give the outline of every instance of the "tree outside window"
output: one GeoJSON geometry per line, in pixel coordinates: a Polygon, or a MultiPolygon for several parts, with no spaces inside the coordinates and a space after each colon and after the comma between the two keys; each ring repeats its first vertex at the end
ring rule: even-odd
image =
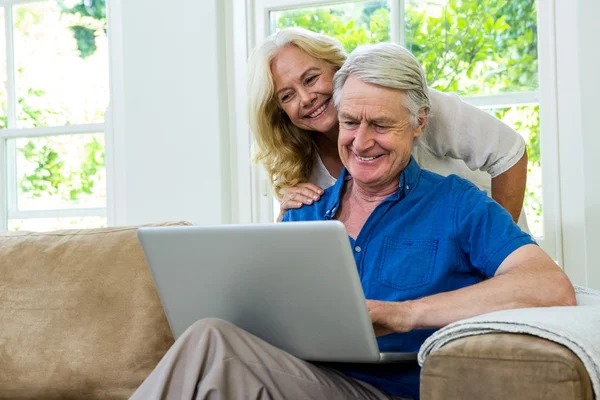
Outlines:
{"type": "Polygon", "coordinates": [[[8,84],[4,85],[5,93],[0,93],[1,109],[0,128],[15,131],[23,129],[23,136],[6,139],[9,153],[8,182],[15,200],[9,209],[8,230],[48,230],[52,229],[97,227],[106,225],[106,193],[105,150],[103,129],[104,113],[108,104],[108,42],[106,36],[105,0],[63,0],[28,3],[17,2],[2,9],[11,17],[2,19],[12,24],[12,39],[0,38],[1,46],[10,45],[13,50],[12,64],[10,59],[3,60],[1,68],[5,81],[12,66],[14,80],[15,111],[12,123],[9,123],[8,84]],[[48,135],[37,134],[49,128],[54,130],[48,135]],[[84,132],[76,133],[80,127],[84,132]],[[101,128],[94,132],[92,128],[101,128]]]}

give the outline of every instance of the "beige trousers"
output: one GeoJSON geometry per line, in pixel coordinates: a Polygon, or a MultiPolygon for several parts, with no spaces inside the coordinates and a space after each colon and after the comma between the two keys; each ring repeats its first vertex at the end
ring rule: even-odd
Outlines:
{"type": "Polygon", "coordinates": [[[175,343],[152,372],[133,395],[130,399],[218,399],[222,400],[241,399],[391,399],[388,395],[368,384],[351,378],[331,368],[315,365],[297,358],[273,346],[251,334],[227,322],[217,319],[204,319],[191,326],[175,343]]]}

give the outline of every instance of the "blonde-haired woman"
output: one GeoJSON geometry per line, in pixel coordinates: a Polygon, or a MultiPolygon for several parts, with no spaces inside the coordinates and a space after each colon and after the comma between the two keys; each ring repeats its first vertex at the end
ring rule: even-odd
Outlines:
{"type": "MultiPolygon", "coordinates": [[[[343,65],[347,55],[342,45],[336,39],[300,28],[286,28],[268,37],[262,45],[258,46],[250,57],[248,70],[249,122],[256,139],[256,160],[262,162],[270,177],[274,191],[281,201],[280,220],[286,209],[309,205],[318,200],[325,189],[333,185],[343,167],[337,149],[338,125],[337,112],[332,101],[334,73],[343,65]]],[[[524,140],[512,129],[487,113],[463,102],[457,96],[446,94],[430,89],[431,107],[429,121],[420,139],[413,149],[413,154],[421,167],[443,175],[456,174],[471,181],[487,192],[512,215],[524,231],[528,231],[522,208],[526,181],[527,163],[524,140]]]]}

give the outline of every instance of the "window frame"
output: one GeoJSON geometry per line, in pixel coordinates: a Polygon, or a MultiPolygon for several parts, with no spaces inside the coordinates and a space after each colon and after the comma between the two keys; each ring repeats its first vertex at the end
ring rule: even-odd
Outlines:
{"type": "MultiPolygon", "coordinates": [[[[0,166],[7,166],[5,173],[0,173],[0,232],[7,232],[9,220],[14,219],[79,217],[95,216],[108,217],[109,202],[108,186],[107,193],[106,207],[77,207],[57,209],[18,211],[18,187],[16,165],[17,152],[15,140],[9,139],[15,139],[85,134],[95,133],[104,135],[106,144],[109,136],[106,131],[106,114],[103,123],[78,124],[28,128],[18,128],[15,62],[13,8],[20,5],[44,2],[49,0],[0,0],[0,6],[4,12],[6,53],[6,87],[7,107],[6,111],[7,123],[7,128],[0,131],[0,166]]],[[[107,185],[112,174],[111,165],[107,160],[106,167],[107,185]]],[[[106,113],[110,112],[110,102],[107,107],[106,113]]],[[[105,145],[105,153],[107,153],[108,145],[105,145]]],[[[112,222],[107,218],[107,226],[112,222]]]]}
{"type": "MultiPolygon", "coordinates": [[[[542,185],[544,236],[536,238],[539,245],[562,266],[562,246],[560,208],[560,195],[558,161],[558,136],[557,125],[555,31],[554,0],[542,1],[536,1],[537,11],[539,83],[537,91],[478,96],[461,96],[464,101],[480,108],[496,108],[504,106],[512,106],[540,104],[540,156],[542,160],[542,185]]],[[[249,44],[260,43],[270,32],[270,12],[310,7],[329,6],[358,2],[361,0],[344,1],[340,0],[247,0],[246,6],[250,17],[248,32],[254,32],[254,36],[247,39],[249,44]]],[[[252,167],[253,181],[252,201],[253,205],[253,222],[265,223],[271,222],[274,214],[273,203],[269,180],[263,168],[252,167]]],[[[393,43],[405,44],[405,21],[404,16],[405,0],[389,0],[390,8],[390,38],[393,43]]]]}

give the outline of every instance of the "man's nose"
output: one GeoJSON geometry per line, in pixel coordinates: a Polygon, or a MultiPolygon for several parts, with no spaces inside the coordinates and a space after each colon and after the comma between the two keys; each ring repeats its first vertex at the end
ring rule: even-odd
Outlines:
{"type": "Polygon", "coordinates": [[[354,139],[353,144],[354,149],[359,151],[368,149],[373,146],[374,141],[372,137],[371,131],[369,128],[367,123],[363,121],[360,125],[356,131],[356,134],[354,139]]]}

